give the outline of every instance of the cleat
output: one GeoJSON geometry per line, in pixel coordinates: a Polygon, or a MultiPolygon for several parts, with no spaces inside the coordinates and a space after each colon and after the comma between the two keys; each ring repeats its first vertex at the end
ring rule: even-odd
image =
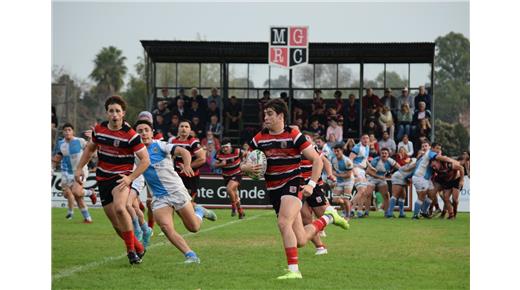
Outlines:
{"type": "Polygon", "coordinates": [[[404,215],[399,215],[399,218],[406,218],[406,215],[402,214],[404,215]]]}
{"type": "Polygon", "coordinates": [[[453,215],[451,215],[446,219],[451,220],[455,220],[455,216],[453,215]]]}
{"type": "Polygon", "coordinates": [[[324,255],[328,253],[328,250],[325,248],[317,248],[315,254],[316,255],[324,255]]]}
{"type": "Polygon", "coordinates": [[[231,217],[235,217],[236,215],[236,210],[232,210],[231,213],[231,217]]]}
{"type": "Polygon", "coordinates": [[[327,236],[325,231],[323,230],[324,231],[320,231],[319,234],[320,237],[326,237],[327,236]]]}
{"type": "Polygon", "coordinates": [[[94,222],[91,220],[84,219],[83,223],[86,224],[91,224],[94,222]]]}
{"type": "Polygon", "coordinates": [[[421,216],[427,219],[431,219],[432,217],[429,215],[425,213],[421,213],[421,216]]]}
{"type": "Polygon", "coordinates": [[[150,242],[150,239],[153,234],[153,230],[152,229],[148,227],[146,232],[142,233],[142,242],[145,249],[149,246],[150,242]]]}
{"type": "Polygon", "coordinates": [[[419,220],[420,219],[419,216],[415,215],[412,217],[412,220],[419,220]]]}
{"type": "Polygon", "coordinates": [[[324,213],[324,215],[328,215],[332,216],[333,220],[333,224],[338,226],[346,230],[348,230],[350,226],[347,220],[346,220],[339,215],[335,209],[331,210],[326,210],[324,213]]]}
{"type": "Polygon", "coordinates": [[[184,264],[200,264],[200,259],[196,256],[192,257],[187,257],[184,262],[184,264]]]}
{"type": "Polygon", "coordinates": [[[393,218],[395,218],[395,215],[391,214],[393,215],[386,215],[385,213],[385,217],[388,219],[393,218]]]}
{"type": "Polygon", "coordinates": [[[143,258],[146,252],[146,248],[142,253],[137,253],[137,255],[141,260],[143,258]]]}
{"type": "Polygon", "coordinates": [[[73,215],[71,214],[67,214],[66,217],[67,220],[72,220],[73,215]]]}
{"type": "Polygon", "coordinates": [[[436,209],[432,216],[435,217],[442,213],[443,212],[439,209],[436,209]]]}
{"type": "Polygon", "coordinates": [[[243,213],[239,213],[239,217],[237,218],[241,219],[244,219],[245,217],[245,213],[241,212],[243,213]]]}
{"type": "Polygon", "coordinates": [[[90,191],[91,193],[89,197],[90,198],[93,205],[95,205],[97,201],[97,196],[94,190],[91,189],[90,191]]]}
{"type": "Polygon", "coordinates": [[[296,279],[302,279],[302,276],[300,271],[294,272],[287,270],[287,273],[281,276],[277,277],[277,280],[296,279]]]}
{"type": "Polygon", "coordinates": [[[200,208],[201,208],[203,212],[203,217],[211,221],[216,221],[217,219],[217,215],[211,210],[205,208],[199,205],[194,206],[200,208]]]}
{"type": "Polygon", "coordinates": [[[142,261],[140,257],[135,253],[137,252],[132,251],[130,253],[129,251],[127,255],[130,264],[140,264],[142,261]]]}

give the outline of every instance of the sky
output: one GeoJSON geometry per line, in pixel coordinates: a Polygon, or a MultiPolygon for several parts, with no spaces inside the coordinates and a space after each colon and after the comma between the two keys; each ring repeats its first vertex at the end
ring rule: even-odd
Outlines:
{"type": "Polygon", "coordinates": [[[461,33],[469,38],[469,1],[431,3],[423,1],[388,2],[298,3],[233,3],[199,2],[191,3],[169,2],[144,3],[134,2],[74,2],[52,1],[52,66],[62,68],[77,79],[91,81],[87,79],[94,66],[93,60],[102,47],[114,46],[122,50],[127,59],[126,63],[129,73],[135,74],[134,66],[138,57],[143,55],[143,48],[138,40],[196,40],[198,34],[203,40],[214,41],[268,41],[270,25],[309,25],[309,42],[433,42],[436,38],[452,31],[461,33]]]}

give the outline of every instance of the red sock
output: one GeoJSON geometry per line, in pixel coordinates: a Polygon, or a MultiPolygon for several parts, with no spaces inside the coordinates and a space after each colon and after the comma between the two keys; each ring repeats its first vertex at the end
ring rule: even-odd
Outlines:
{"type": "Polygon", "coordinates": [[[285,248],[285,251],[287,259],[287,264],[290,265],[297,265],[298,263],[298,251],[296,247],[293,247],[289,248],[285,248]]]}
{"type": "Polygon", "coordinates": [[[135,246],[134,241],[135,237],[133,233],[133,231],[127,231],[121,233],[128,252],[135,251],[135,246]]]}
{"type": "Polygon", "coordinates": [[[134,234],[134,241],[135,249],[137,253],[141,253],[144,252],[144,247],[138,240],[135,236],[134,234]]]}
{"type": "Polygon", "coordinates": [[[236,206],[238,210],[238,211],[241,215],[243,212],[243,211],[241,207],[239,200],[237,203],[236,201],[236,206]]]}
{"type": "Polygon", "coordinates": [[[140,210],[144,212],[145,211],[145,207],[142,202],[139,202],[139,208],[142,209],[140,210]]]}
{"type": "Polygon", "coordinates": [[[327,223],[327,221],[322,217],[320,217],[320,218],[313,221],[312,223],[315,228],[316,228],[316,232],[320,232],[321,231],[326,227],[327,223]]]}
{"type": "Polygon", "coordinates": [[[235,211],[236,209],[236,203],[231,203],[231,207],[232,211],[235,211]]]}

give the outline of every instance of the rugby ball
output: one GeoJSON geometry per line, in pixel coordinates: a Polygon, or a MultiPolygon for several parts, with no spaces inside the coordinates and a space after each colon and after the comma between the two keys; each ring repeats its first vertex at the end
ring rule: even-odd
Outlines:
{"type": "Polygon", "coordinates": [[[267,159],[264,153],[257,149],[248,153],[246,160],[246,164],[247,163],[255,165],[258,164],[262,165],[261,170],[261,172],[257,175],[253,173],[247,173],[248,176],[254,180],[258,180],[263,177],[266,171],[267,165],[267,159]]]}

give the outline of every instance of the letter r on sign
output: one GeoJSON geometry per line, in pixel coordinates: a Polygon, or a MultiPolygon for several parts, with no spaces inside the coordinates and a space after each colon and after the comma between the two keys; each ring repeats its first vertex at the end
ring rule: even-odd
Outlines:
{"type": "Polygon", "coordinates": [[[288,52],[287,48],[281,47],[271,47],[270,50],[270,63],[274,63],[283,66],[287,67],[288,65],[288,52]]]}

